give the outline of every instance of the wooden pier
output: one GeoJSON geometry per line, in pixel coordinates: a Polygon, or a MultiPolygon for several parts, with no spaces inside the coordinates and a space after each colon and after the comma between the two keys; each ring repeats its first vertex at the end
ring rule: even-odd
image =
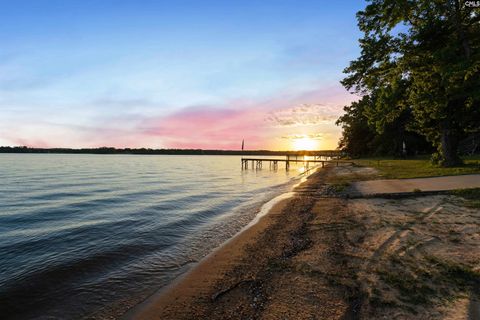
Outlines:
{"type": "Polygon", "coordinates": [[[285,163],[285,169],[288,171],[290,167],[290,163],[303,163],[307,169],[312,164],[318,164],[323,167],[327,164],[334,164],[335,166],[344,165],[353,165],[353,161],[348,161],[337,159],[325,160],[321,160],[316,157],[313,159],[298,159],[298,157],[289,155],[284,159],[279,159],[257,158],[242,158],[242,170],[247,170],[249,167],[249,163],[251,163],[251,169],[263,169],[263,162],[269,162],[269,169],[278,170],[278,163],[285,163]]]}

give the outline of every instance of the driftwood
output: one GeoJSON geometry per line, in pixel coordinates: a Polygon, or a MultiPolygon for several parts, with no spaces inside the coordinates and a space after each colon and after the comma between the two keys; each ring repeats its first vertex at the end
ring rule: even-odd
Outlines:
{"type": "Polygon", "coordinates": [[[246,283],[250,283],[254,281],[253,279],[245,279],[240,281],[239,281],[227,288],[222,290],[218,291],[212,295],[211,300],[213,302],[217,300],[220,297],[234,289],[238,287],[242,284],[246,283]]]}

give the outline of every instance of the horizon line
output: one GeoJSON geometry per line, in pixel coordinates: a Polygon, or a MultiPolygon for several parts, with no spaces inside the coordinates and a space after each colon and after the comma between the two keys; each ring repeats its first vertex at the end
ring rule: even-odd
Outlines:
{"type": "Polygon", "coordinates": [[[125,147],[121,148],[104,146],[100,147],[80,147],[76,148],[70,147],[50,147],[46,148],[42,147],[20,146],[0,146],[0,152],[4,149],[18,149],[43,150],[47,151],[52,150],[68,150],[75,151],[100,150],[123,151],[138,151],[142,150],[157,151],[210,151],[233,152],[297,152],[342,152],[338,149],[306,150],[280,150],[258,149],[240,150],[242,149],[212,149],[190,148],[157,148],[143,147],[137,148],[125,147]]]}

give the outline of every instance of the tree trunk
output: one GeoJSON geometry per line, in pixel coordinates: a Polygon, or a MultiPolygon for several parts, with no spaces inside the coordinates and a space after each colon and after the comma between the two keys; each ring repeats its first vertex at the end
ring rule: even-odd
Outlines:
{"type": "Polygon", "coordinates": [[[440,151],[442,158],[441,165],[445,167],[449,167],[461,164],[462,162],[458,155],[458,137],[455,131],[451,129],[448,123],[444,122],[444,124],[441,133],[441,140],[440,151]]]}

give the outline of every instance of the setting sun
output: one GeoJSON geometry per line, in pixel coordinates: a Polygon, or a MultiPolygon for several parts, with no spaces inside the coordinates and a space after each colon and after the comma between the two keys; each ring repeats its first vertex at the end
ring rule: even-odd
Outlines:
{"type": "Polygon", "coordinates": [[[318,146],[318,142],[317,140],[306,137],[302,137],[304,138],[294,139],[292,142],[294,150],[315,150],[319,149],[318,146]]]}

